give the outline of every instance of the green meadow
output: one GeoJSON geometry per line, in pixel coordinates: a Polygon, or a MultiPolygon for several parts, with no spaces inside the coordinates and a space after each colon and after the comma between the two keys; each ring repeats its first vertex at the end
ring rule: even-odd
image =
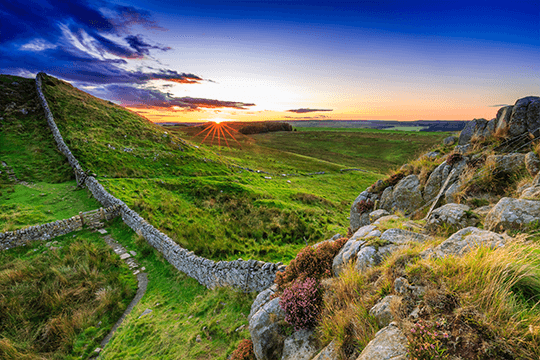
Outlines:
{"type": "MultiPolygon", "coordinates": [[[[64,140],[85,170],[94,173],[103,186],[182,246],[200,255],[217,260],[250,259],[289,263],[301,248],[347,231],[350,205],[359,193],[392,170],[438,144],[448,134],[360,129],[302,128],[292,132],[279,132],[247,136],[235,133],[236,140],[229,138],[230,147],[201,142],[194,129],[160,127],[123,108],[91,96],[49,76],[44,83],[44,91],[64,140]],[[350,167],[366,171],[339,171],[350,167]]],[[[176,270],[117,218],[105,226],[115,239],[138,254],[137,259],[149,275],[148,291],[101,354],[104,359],[195,359],[206,358],[227,359],[240,340],[249,336],[246,319],[254,295],[238,293],[230,289],[208,290],[176,270]],[[153,310],[150,314],[140,317],[146,308],[153,310]]],[[[0,106],[17,105],[6,114],[0,132],[0,159],[12,172],[0,167],[0,227],[4,231],[69,217],[100,206],[85,189],[77,189],[69,165],[57,149],[35,96],[33,79],[0,76],[0,89],[7,95],[0,98],[0,106]],[[10,84],[16,80],[21,86],[16,88],[10,84]],[[20,112],[23,107],[31,110],[26,114],[20,112]]],[[[0,333],[0,356],[16,359],[89,357],[120,311],[131,298],[135,277],[119,265],[120,272],[99,268],[105,263],[118,263],[118,257],[107,248],[97,234],[84,231],[58,239],[62,247],[54,256],[40,243],[1,254],[3,267],[0,274],[14,274],[3,269],[41,268],[47,277],[46,264],[61,273],[73,268],[79,273],[97,271],[96,284],[106,288],[99,272],[123,296],[103,312],[98,311],[85,322],[62,322],[67,335],[57,345],[44,350],[32,345],[31,334],[37,334],[52,320],[44,313],[37,317],[27,317],[28,309],[21,309],[25,326],[35,332],[21,336],[2,329],[0,333]],[[99,260],[88,256],[90,250],[101,254],[99,260]]],[[[39,299],[39,292],[51,291],[53,285],[25,275],[18,284],[23,288],[36,287],[36,306],[45,306],[45,299],[39,299]]],[[[88,309],[103,309],[105,302],[95,302],[97,290],[92,290],[69,310],[76,314],[78,304],[88,309]]],[[[5,299],[8,309],[20,293],[14,293],[5,299]]],[[[72,281],[75,288],[61,287],[54,291],[76,292],[77,281],[72,281]]]]}

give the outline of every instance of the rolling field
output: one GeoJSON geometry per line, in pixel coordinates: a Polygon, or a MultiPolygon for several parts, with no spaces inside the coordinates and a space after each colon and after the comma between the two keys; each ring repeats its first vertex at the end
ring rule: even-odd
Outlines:
{"type": "MultiPolygon", "coordinates": [[[[219,260],[254,259],[288,263],[301,248],[347,231],[350,205],[358,194],[389,171],[436,145],[449,134],[382,131],[362,129],[303,128],[293,132],[279,132],[246,136],[234,132],[237,142],[229,137],[230,147],[202,144],[196,128],[160,127],[122,108],[84,93],[57,79],[48,78],[44,85],[44,91],[64,139],[85,170],[96,173],[99,180],[107,189],[184,247],[206,257],[219,260]],[[339,171],[346,168],[359,168],[367,171],[339,171]]],[[[137,260],[148,269],[149,281],[148,291],[102,354],[103,359],[127,358],[169,359],[200,359],[210,354],[212,358],[226,359],[238,343],[248,336],[246,316],[254,296],[225,289],[211,291],[178,272],[117,218],[106,227],[116,240],[139,253],[137,260]],[[153,310],[150,315],[139,317],[145,309],[153,310]]],[[[1,106],[16,105],[7,113],[0,129],[0,158],[11,170],[0,169],[0,227],[5,231],[73,216],[79,212],[98,208],[98,204],[85,189],[76,189],[70,167],[58,151],[34,95],[33,80],[0,76],[2,90],[12,98],[0,97],[1,106]]],[[[51,267],[67,266],[70,258],[85,259],[86,249],[101,249],[104,258],[114,262],[96,234],[83,232],[58,239],[66,249],[83,250],[51,259],[51,267]]],[[[84,325],[59,351],[66,358],[73,356],[89,357],[105,330],[96,327],[99,317],[84,325]]],[[[33,349],[24,337],[17,345],[2,330],[0,344],[6,353],[13,350],[33,358],[40,350],[33,349]]],[[[27,267],[43,266],[47,258],[30,256],[34,248],[41,255],[43,244],[5,254],[21,254],[27,267]]],[[[114,273],[110,281],[120,280],[132,276],[114,273]]],[[[110,325],[115,309],[102,314],[110,325]]],[[[45,315],[27,325],[40,327],[45,315]]],[[[13,261],[5,257],[4,264],[13,261]]]]}

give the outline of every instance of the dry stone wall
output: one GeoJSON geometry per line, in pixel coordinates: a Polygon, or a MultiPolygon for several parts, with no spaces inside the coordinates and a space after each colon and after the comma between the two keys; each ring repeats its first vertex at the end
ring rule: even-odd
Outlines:
{"type": "Polygon", "coordinates": [[[285,266],[280,263],[267,263],[255,260],[220,261],[216,262],[196,255],[192,252],[181,247],[169,237],[151,225],[137,213],[131,209],[122,201],[108,193],[100,183],[93,176],[81,177],[83,170],[65,143],[56,125],[41,88],[44,73],[39,73],[36,78],[36,87],[38,95],[43,107],[50,127],[59,149],[67,158],[69,163],[73,168],[78,179],[84,178],[85,184],[96,199],[105,207],[113,206],[118,207],[123,220],[131,229],[145,238],[148,243],[162,253],[167,261],[180,271],[185,273],[207,287],[212,288],[223,286],[232,286],[246,292],[261,291],[271,286],[274,281],[277,271],[285,271],[285,266]]]}
{"type": "Polygon", "coordinates": [[[88,224],[98,222],[102,220],[109,220],[120,215],[120,206],[116,205],[104,209],[102,208],[87,212],[83,212],[71,218],[57,221],[40,225],[32,226],[19,230],[0,233],[0,250],[5,250],[16,247],[25,245],[27,242],[39,240],[48,240],[58,236],[64,235],[68,233],[82,229],[83,224],[88,224]]]}

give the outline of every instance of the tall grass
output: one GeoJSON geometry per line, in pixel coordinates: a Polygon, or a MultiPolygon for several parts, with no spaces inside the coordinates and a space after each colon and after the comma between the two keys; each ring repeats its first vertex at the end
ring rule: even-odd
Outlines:
{"type": "Polygon", "coordinates": [[[61,359],[69,355],[87,356],[93,349],[120,315],[133,296],[136,288],[136,281],[125,264],[103,243],[99,243],[96,236],[83,233],[75,238],[67,236],[58,239],[56,244],[38,244],[29,248],[24,247],[0,253],[0,359],[40,358],[61,359]],[[75,345],[76,340],[82,336],[86,344],[85,348],[75,345]],[[82,334],[90,328],[96,328],[91,338],[82,334]]]}

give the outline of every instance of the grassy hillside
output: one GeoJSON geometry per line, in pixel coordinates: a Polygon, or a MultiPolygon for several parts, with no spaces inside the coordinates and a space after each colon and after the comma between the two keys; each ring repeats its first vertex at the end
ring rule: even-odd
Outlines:
{"type": "Polygon", "coordinates": [[[85,170],[90,170],[99,176],[116,177],[151,177],[214,174],[228,174],[227,167],[221,163],[217,157],[210,153],[185,144],[182,140],[136,114],[112,103],[96,98],[77,89],[63,81],[47,76],[43,83],[43,89],[57,125],[67,145],[85,170]]]}

